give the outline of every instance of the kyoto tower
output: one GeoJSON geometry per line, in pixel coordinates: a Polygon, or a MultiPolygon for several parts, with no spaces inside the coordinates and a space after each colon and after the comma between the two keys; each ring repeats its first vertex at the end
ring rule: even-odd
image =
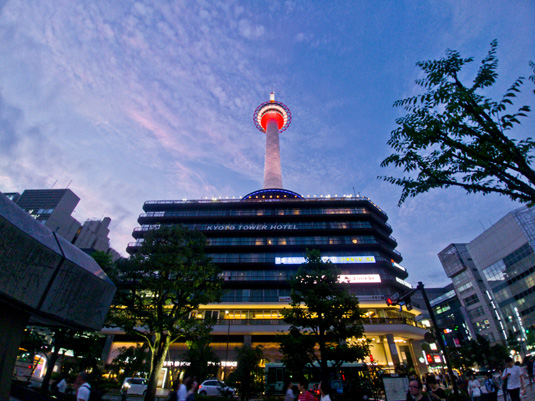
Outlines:
{"type": "Polygon", "coordinates": [[[291,122],[291,113],[288,107],[282,103],[275,101],[275,95],[272,91],[269,101],[261,104],[256,109],[253,116],[255,125],[259,130],[266,133],[265,167],[264,170],[264,189],[272,188],[275,189],[282,189],[282,179],[279,138],[279,134],[287,129],[291,122]]]}

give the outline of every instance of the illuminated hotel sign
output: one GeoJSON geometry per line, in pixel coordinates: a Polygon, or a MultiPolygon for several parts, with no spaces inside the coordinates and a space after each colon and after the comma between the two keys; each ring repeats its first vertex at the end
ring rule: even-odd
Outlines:
{"type": "Polygon", "coordinates": [[[219,224],[211,225],[207,225],[206,230],[209,231],[234,231],[269,230],[296,230],[298,225],[292,224],[279,224],[275,223],[269,224],[256,224],[252,223],[250,224],[231,224],[217,225],[219,224]]]}
{"type": "MultiPolygon", "coordinates": [[[[374,256],[324,256],[320,259],[324,262],[330,261],[331,263],[338,264],[343,264],[366,263],[375,263],[376,261],[374,256]]],[[[303,257],[275,257],[275,264],[302,264],[306,262],[306,259],[303,257]]]]}
{"type": "Polygon", "coordinates": [[[379,274],[354,274],[352,275],[339,275],[338,277],[338,281],[340,282],[351,283],[380,283],[381,279],[379,274]]]}

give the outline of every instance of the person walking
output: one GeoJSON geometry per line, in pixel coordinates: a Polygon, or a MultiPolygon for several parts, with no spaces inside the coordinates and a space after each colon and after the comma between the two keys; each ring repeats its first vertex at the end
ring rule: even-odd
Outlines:
{"type": "Polygon", "coordinates": [[[293,384],[290,380],[286,381],[284,385],[285,393],[284,401],[294,401],[295,396],[294,395],[293,388],[293,384]]]}
{"type": "Polygon", "coordinates": [[[507,380],[507,392],[511,398],[511,401],[520,401],[520,391],[524,389],[524,381],[522,371],[518,365],[514,365],[512,357],[507,357],[505,361],[507,366],[502,376],[502,380],[507,380]]]}
{"type": "Polygon", "coordinates": [[[422,382],[416,379],[413,379],[409,381],[408,391],[406,401],[431,401],[429,395],[422,392],[423,388],[422,382]]]}
{"type": "Polygon", "coordinates": [[[78,374],[78,375],[75,381],[74,386],[76,390],[76,401],[88,401],[91,393],[91,386],[89,382],[89,374],[86,372],[82,372],[78,374]]]}
{"type": "Polygon", "coordinates": [[[446,395],[444,390],[439,386],[439,384],[435,378],[431,377],[430,377],[427,382],[428,386],[428,395],[429,393],[431,399],[437,401],[443,401],[446,399],[446,395]]]}
{"type": "Polygon", "coordinates": [[[470,396],[472,401],[479,401],[481,398],[481,387],[479,382],[476,378],[474,374],[473,373],[469,375],[470,379],[468,382],[468,392],[470,396]]]}
{"type": "Polygon", "coordinates": [[[496,382],[493,377],[492,372],[487,372],[485,375],[484,385],[485,387],[488,401],[497,401],[498,387],[497,383],[496,382]]]}
{"type": "Polygon", "coordinates": [[[331,401],[331,396],[330,398],[331,391],[331,387],[328,381],[321,381],[319,384],[320,397],[320,401],[331,401]]]}
{"type": "Polygon", "coordinates": [[[298,388],[300,393],[298,397],[298,401],[316,401],[316,399],[312,393],[308,389],[308,380],[304,378],[303,378],[299,381],[298,388]]]}

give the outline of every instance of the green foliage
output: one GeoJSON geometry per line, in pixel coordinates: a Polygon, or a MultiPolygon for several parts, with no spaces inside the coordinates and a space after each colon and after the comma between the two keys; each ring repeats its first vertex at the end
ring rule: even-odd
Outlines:
{"type": "Polygon", "coordinates": [[[117,274],[114,278],[118,289],[114,303],[110,310],[110,321],[122,328],[128,333],[138,335],[145,340],[151,351],[149,382],[146,401],[154,399],[158,373],[163,365],[164,359],[171,343],[193,331],[205,322],[190,317],[190,313],[200,305],[218,302],[222,293],[222,280],[218,275],[219,271],[204,251],[206,240],[201,233],[178,226],[163,226],[159,229],[151,231],[145,235],[143,244],[129,260],[119,261],[116,266],[117,274]]]}
{"type": "MultiPolygon", "coordinates": [[[[446,57],[438,60],[417,62],[417,66],[423,70],[426,76],[415,83],[424,89],[425,93],[394,102],[394,106],[404,108],[407,114],[396,121],[398,128],[392,131],[388,143],[396,153],[389,156],[381,163],[382,168],[391,165],[402,169],[406,174],[404,178],[380,177],[384,180],[403,187],[399,205],[407,199],[435,188],[460,187],[471,193],[479,192],[483,194],[496,193],[507,196],[516,201],[531,204],[535,201],[535,172],[531,167],[535,142],[531,137],[520,140],[514,139],[507,135],[531,110],[526,104],[515,111],[508,111],[525,81],[523,77],[518,78],[506,92],[500,101],[495,101],[480,94],[482,90],[496,83],[498,62],[496,57],[497,41],[493,41],[487,56],[483,59],[480,67],[471,85],[461,83],[459,76],[463,67],[472,62],[474,58],[462,58],[457,51],[447,50],[446,57]]],[[[528,79],[535,83],[535,74],[528,79]]],[[[530,66],[535,72],[535,64],[530,62],[530,66]]]]}
{"type": "Polygon", "coordinates": [[[113,274],[112,270],[114,269],[114,265],[111,254],[109,254],[105,252],[100,251],[96,251],[91,254],[92,257],[97,263],[104,271],[107,275],[113,274]]]}
{"type": "Polygon", "coordinates": [[[261,346],[252,347],[244,344],[242,347],[237,347],[237,369],[229,375],[229,383],[231,383],[237,387],[242,401],[248,400],[254,395],[259,394],[262,390],[264,382],[264,371],[260,365],[264,357],[263,350],[261,346]]]}
{"type": "Polygon", "coordinates": [[[454,347],[449,347],[450,355],[450,359],[454,367],[462,370],[479,369],[498,369],[502,368],[504,359],[508,356],[507,348],[500,344],[497,344],[491,347],[489,341],[485,338],[477,334],[476,339],[468,342],[460,348],[454,347]]]}
{"type": "Polygon", "coordinates": [[[312,365],[316,362],[320,367],[320,374],[323,379],[330,377],[329,371],[331,367],[338,367],[344,362],[352,362],[363,359],[369,352],[369,346],[367,340],[362,340],[364,336],[364,328],[357,296],[350,295],[347,284],[338,282],[339,270],[329,262],[322,262],[319,251],[307,251],[307,262],[301,266],[295,278],[292,282],[292,287],[290,308],[285,308],[282,313],[285,321],[291,325],[288,335],[279,335],[280,350],[283,355],[284,362],[290,371],[299,372],[308,364],[312,365]]]}
{"type": "Polygon", "coordinates": [[[210,335],[211,331],[211,326],[208,324],[197,327],[195,331],[190,333],[186,342],[188,349],[185,356],[185,360],[191,363],[187,369],[186,376],[197,377],[199,383],[210,377],[215,377],[219,368],[219,358],[210,345],[212,339],[210,335]]]}
{"type": "Polygon", "coordinates": [[[113,360],[111,371],[115,373],[119,378],[119,383],[123,381],[125,377],[145,377],[150,367],[149,360],[148,345],[141,343],[135,346],[127,347],[122,347],[118,349],[118,355],[113,360]]]}

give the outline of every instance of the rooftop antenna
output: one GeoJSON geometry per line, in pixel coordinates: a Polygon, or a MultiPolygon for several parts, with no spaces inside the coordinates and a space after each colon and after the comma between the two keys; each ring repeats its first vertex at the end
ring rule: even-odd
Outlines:
{"type": "Polygon", "coordinates": [[[69,187],[73,180],[71,179],[68,184],[66,188],[70,188],[69,187]]]}
{"type": "Polygon", "coordinates": [[[355,192],[355,187],[352,187],[354,192],[354,196],[357,197],[356,190],[355,192]]]}
{"type": "Polygon", "coordinates": [[[57,180],[56,180],[51,187],[52,190],[53,188],[57,182],[57,180]]]}

